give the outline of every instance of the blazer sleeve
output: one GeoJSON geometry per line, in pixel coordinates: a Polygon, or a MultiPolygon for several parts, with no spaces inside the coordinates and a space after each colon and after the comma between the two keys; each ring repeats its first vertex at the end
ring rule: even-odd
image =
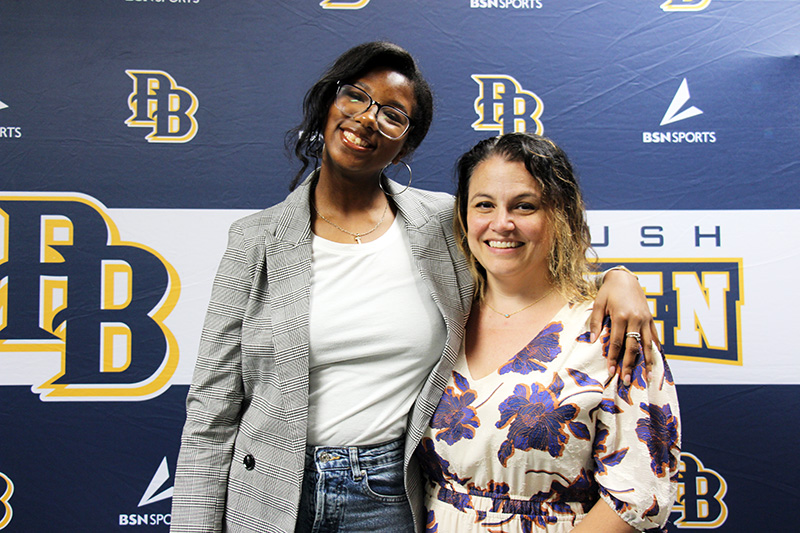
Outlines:
{"type": "Polygon", "coordinates": [[[202,333],[194,375],[187,399],[187,418],[183,431],[174,484],[171,532],[222,532],[229,469],[244,395],[241,358],[241,328],[249,298],[252,282],[243,229],[237,221],[229,230],[228,245],[216,275],[202,333]]]}

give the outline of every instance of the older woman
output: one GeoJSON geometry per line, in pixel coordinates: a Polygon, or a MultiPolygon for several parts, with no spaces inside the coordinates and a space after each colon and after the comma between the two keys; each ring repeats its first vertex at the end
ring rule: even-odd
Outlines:
{"type": "MultiPolygon", "coordinates": [[[[471,303],[472,282],[452,237],[452,197],[401,186],[384,178],[383,169],[410,155],[426,136],[433,110],[431,92],[410,54],[392,43],[376,42],[356,46],[339,57],[304,97],[304,121],[292,137],[304,171],[312,160],[317,168],[281,203],[234,223],[213,288],[187,408],[173,498],[172,530],[185,532],[296,531],[412,531],[423,522],[419,467],[411,458],[442,391],[463,336],[463,324],[471,303]]],[[[615,332],[621,340],[626,329],[649,335],[651,321],[643,295],[632,275],[615,272],[604,285],[619,303],[607,306],[609,313],[632,317],[615,332]]]]}
{"type": "MultiPolygon", "coordinates": [[[[514,133],[482,141],[459,159],[455,232],[474,276],[476,296],[466,329],[465,340],[447,386],[418,451],[427,475],[428,530],[439,532],[624,532],[663,527],[677,494],[676,477],[680,451],[679,413],[675,388],[665,360],[658,356],[649,382],[643,378],[644,358],[639,359],[631,385],[607,374],[601,354],[608,349],[609,323],[605,326],[602,345],[589,343],[594,284],[587,282],[589,237],[579,188],[566,155],[548,139],[535,135],[514,133]]],[[[628,336],[635,343],[641,336],[632,331],[628,336]]]]}

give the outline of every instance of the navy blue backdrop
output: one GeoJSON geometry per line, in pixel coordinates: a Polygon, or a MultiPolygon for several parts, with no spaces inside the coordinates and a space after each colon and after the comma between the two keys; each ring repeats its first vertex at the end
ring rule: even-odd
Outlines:
{"type": "Polygon", "coordinates": [[[558,2],[554,0],[280,0],[3,0],[0,4],[0,330],[0,531],[106,531],[168,528],[174,466],[202,316],[228,224],[237,217],[281,201],[298,166],[284,151],[285,133],[299,123],[303,93],[341,52],[363,41],[389,39],[411,50],[436,92],[436,114],[429,135],[410,161],[418,188],[452,191],[452,161],[485,136],[522,129],[544,133],[564,147],[578,170],[589,206],[593,237],[602,261],[625,263],[638,274],[651,301],[679,388],[684,429],[684,468],[681,493],[672,516],[674,530],[793,531],[800,493],[796,485],[800,370],[790,341],[796,328],[798,288],[788,282],[800,266],[800,159],[800,4],[795,0],[624,0],[613,2],[558,2]]]}

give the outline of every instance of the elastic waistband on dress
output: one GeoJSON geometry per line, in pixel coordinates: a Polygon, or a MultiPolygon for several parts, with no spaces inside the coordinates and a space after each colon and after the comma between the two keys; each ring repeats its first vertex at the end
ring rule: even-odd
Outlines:
{"type": "Polygon", "coordinates": [[[470,510],[509,514],[517,514],[529,516],[548,516],[553,514],[553,506],[559,507],[562,513],[567,506],[580,517],[584,514],[583,504],[579,502],[573,502],[555,501],[550,498],[534,498],[527,500],[513,499],[501,493],[490,493],[481,491],[459,492],[437,484],[433,487],[427,485],[426,490],[433,491],[433,495],[439,500],[450,505],[463,512],[470,510]]]}

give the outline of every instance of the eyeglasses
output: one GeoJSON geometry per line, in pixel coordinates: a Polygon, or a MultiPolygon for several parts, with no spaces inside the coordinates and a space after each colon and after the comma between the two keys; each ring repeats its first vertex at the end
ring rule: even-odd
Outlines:
{"type": "Polygon", "coordinates": [[[364,90],[356,86],[339,82],[335,100],[336,107],[344,114],[349,117],[361,114],[367,111],[375,104],[376,108],[376,120],[379,132],[386,137],[393,140],[399,139],[410,129],[411,119],[406,113],[395,107],[378,103],[364,90]]]}

